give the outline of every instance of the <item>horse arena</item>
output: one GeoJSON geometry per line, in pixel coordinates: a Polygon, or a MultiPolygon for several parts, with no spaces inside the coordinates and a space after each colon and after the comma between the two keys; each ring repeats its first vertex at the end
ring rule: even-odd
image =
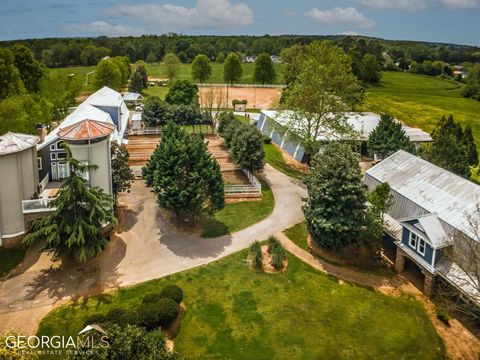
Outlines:
{"type": "MultiPolygon", "coordinates": [[[[282,87],[261,87],[247,86],[243,87],[237,86],[229,86],[228,88],[224,85],[215,85],[211,86],[203,86],[199,87],[199,98],[201,106],[202,107],[206,106],[209,100],[208,99],[214,93],[215,98],[221,97],[228,100],[225,101],[225,106],[233,109],[232,100],[236,99],[241,100],[247,100],[247,108],[269,109],[273,107],[272,105],[278,101],[282,92],[282,87]]],[[[218,105],[214,100],[215,106],[218,105]]]]}

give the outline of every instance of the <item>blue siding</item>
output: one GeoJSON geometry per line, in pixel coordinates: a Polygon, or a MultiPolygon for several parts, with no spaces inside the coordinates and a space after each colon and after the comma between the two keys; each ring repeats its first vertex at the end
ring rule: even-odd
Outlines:
{"type": "Polygon", "coordinates": [[[120,110],[119,107],[100,106],[95,106],[102,110],[110,114],[111,117],[118,130],[120,129],[119,124],[119,114],[120,110]]]}
{"type": "Polygon", "coordinates": [[[42,160],[42,169],[39,169],[39,181],[42,181],[47,174],[49,174],[49,181],[52,181],[51,166],[52,162],[62,161],[66,161],[66,158],[58,159],[58,154],[65,154],[65,150],[61,149],[57,151],[58,145],[58,140],[47,145],[37,152],[37,157],[40,157],[42,160]],[[50,146],[55,144],[54,151],[50,150],[50,146]],[[54,153],[55,160],[51,160],[51,154],[54,153]]]}
{"type": "MultiPolygon", "coordinates": [[[[412,232],[408,229],[404,227],[403,229],[402,236],[402,243],[409,249],[413,251],[420,257],[430,264],[432,263],[433,253],[433,249],[426,241],[425,246],[425,255],[423,255],[417,251],[417,249],[413,249],[409,244],[410,232],[412,232]]],[[[417,243],[417,247],[418,249],[418,244],[417,243]]],[[[422,237],[425,238],[425,236],[422,237]]]]}

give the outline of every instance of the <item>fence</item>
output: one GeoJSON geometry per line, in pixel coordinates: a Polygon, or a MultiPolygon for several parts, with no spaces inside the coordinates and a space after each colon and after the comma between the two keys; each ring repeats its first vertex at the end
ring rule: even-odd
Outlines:
{"type": "Polygon", "coordinates": [[[50,203],[55,199],[47,198],[43,198],[41,199],[27,200],[23,200],[22,203],[22,210],[24,214],[29,213],[46,212],[55,210],[55,208],[51,207],[50,208],[50,203]]]}
{"type": "Polygon", "coordinates": [[[264,84],[234,84],[214,83],[197,83],[196,85],[199,87],[229,87],[250,88],[280,88],[282,89],[286,87],[286,85],[264,84]]]}
{"type": "Polygon", "coordinates": [[[42,193],[43,191],[46,187],[49,182],[49,174],[47,174],[44,178],[39,184],[39,186],[38,184],[39,189],[38,193],[42,193]]]}
{"type": "Polygon", "coordinates": [[[130,128],[128,134],[131,135],[160,135],[164,132],[163,131],[162,127],[145,127],[147,128],[138,129],[134,129],[130,128]]]}
{"type": "Polygon", "coordinates": [[[262,188],[261,184],[256,177],[247,170],[243,170],[243,171],[249,180],[250,184],[246,185],[225,185],[224,190],[226,198],[239,197],[262,197],[262,188]]]}

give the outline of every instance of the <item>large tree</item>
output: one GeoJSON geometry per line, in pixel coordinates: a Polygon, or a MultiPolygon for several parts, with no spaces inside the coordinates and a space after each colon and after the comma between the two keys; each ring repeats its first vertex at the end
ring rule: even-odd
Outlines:
{"type": "Polygon", "coordinates": [[[243,124],[243,126],[239,126],[235,132],[231,145],[230,151],[235,162],[239,166],[243,169],[252,172],[259,172],[263,171],[265,162],[265,153],[263,147],[263,137],[255,126],[243,124]]]}
{"type": "Polygon", "coordinates": [[[78,97],[81,91],[83,85],[82,82],[82,78],[66,76],[62,74],[54,74],[50,73],[42,79],[40,87],[40,95],[48,101],[52,106],[52,118],[57,121],[66,117],[69,113],[69,109],[76,106],[78,97]]]}
{"type": "Polygon", "coordinates": [[[151,158],[143,169],[143,175],[148,185],[152,187],[157,196],[159,205],[173,211],[179,219],[195,222],[202,213],[211,213],[224,207],[224,185],[219,165],[208,151],[206,144],[200,136],[192,136],[171,121],[165,127],[161,141],[151,158]]]}
{"type": "Polygon", "coordinates": [[[130,80],[129,88],[129,92],[130,91],[138,93],[142,93],[143,91],[144,90],[148,88],[148,76],[147,71],[145,66],[141,65],[139,65],[135,70],[130,80]]]}
{"type": "Polygon", "coordinates": [[[475,145],[475,140],[473,136],[472,129],[470,124],[468,124],[465,128],[463,135],[463,139],[462,141],[467,153],[468,161],[471,166],[477,166],[479,163],[479,158],[476,143],[475,145]]]}
{"type": "Polygon", "coordinates": [[[121,86],[122,86],[126,85],[132,73],[130,62],[128,58],[124,56],[118,56],[110,59],[112,62],[116,64],[120,72],[120,82],[121,86]]]}
{"type": "Polygon", "coordinates": [[[181,63],[179,59],[175,54],[171,53],[167,53],[163,59],[163,62],[166,68],[167,72],[167,76],[171,84],[173,81],[176,77],[178,73],[181,63]]]}
{"type": "Polygon", "coordinates": [[[151,126],[161,126],[166,124],[170,118],[170,107],[167,103],[156,96],[149,96],[145,102],[142,117],[143,122],[151,126]]]}
{"type": "Polygon", "coordinates": [[[366,224],[366,203],[367,199],[366,188],[362,180],[362,175],[359,165],[359,159],[348,144],[339,142],[332,142],[322,146],[318,154],[313,158],[310,175],[306,179],[308,195],[303,209],[308,229],[314,241],[321,246],[329,250],[340,250],[346,246],[358,244],[362,227],[366,224]]]}
{"type": "Polygon", "coordinates": [[[172,86],[170,87],[165,99],[169,104],[176,105],[193,105],[198,106],[198,89],[197,85],[192,82],[188,80],[179,80],[174,82],[172,86]]]}
{"type": "Polygon", "coordinates": [[[122,84],[122,75],[120,70],[115,62],[110,59],[102,59],[98,64],[95,69],[94,85],[97,89],[107,86],[113,89],[119,89],[122,84]]]}
{"type": "Polygon", "coordinates": [[[4,99],[10,96],[17,95],[21,94],[25,92],[25,88],[19,71],[15,65],[15,58],[12,52],[8,49],[0,48],[0,100],[4,99]]]}
{"type": "Polygon", "coordinates": [[[368,141],[368,147],[371,152],[378,155],[382,158],[384,158],[394,153],[399,150],[404,150],[414,154],[415,152],[415,148],[406,135],[401,123],[395,120],[394,117],[388,114],[382,114],[378,126],[370,133],[368,141]]]}
{"type": "Polygon", "coordinates": [[[261,53],[256,59],[255,63],[255,67],[253,77],[254,81],[264,84],[266,83],[273,84],[276,78],[276,73],[273,62],[269,54],[265,53],[261,53]]]}
{"type": "Polygon", "coordinates": [[[42,77],[46,74],[46,70],[45,66],[36,60],[31,50],[27,47],[23,45],[19,44],[15,44],[11,49],[14,56],[15,61],[15,65],[19,72],[26,89],[30,92],[38,92],[40,89],[40,85],[42,77]]]}
{"type": "Polygon", "coordinates": [[[223,70],[223,78],[226,83],[232,84],[241,80],[243,70],[242,67],[241,60],[238,54],[234,53],[230,53],[225,60],[223,70]]]}
{"type": "Polygon", "coordinates": [[[118,142],[114,141],[111,144],[111,157],[112,179],[112,184],[114,199],[116,204],[118,193],[121,192],[128,191],[131,187],[131,183],[133,179],[133,173],[128,163],[129,158],[129,154],[127,149],[124,145],[120,145],[118,142]]]}
{"type": "Polygon", "coordinates": [[[380,80],[382,75],[381,72],[381,66],[379,62],[375,56],[371,54],[365,54],[361,62],[360,69],[359,79],[366,82],[371,83],[378,83],[380,80]]]}
{"type": "Polygon", "coordinates": [[[363,92],[357,78],[353,75],[349,56],[345,54],[343,50],[329,41],[316,41],[303,48],[294,47],[291,51],[284,52],[284,58],[294,64],[286,68],[290,71],[286,76],[289,82],[282,104],[285,109],[291,110],[291,118],[286,125],[288,132],[298,138],[305,150],[308,161],[318,151],[320,146],[318,138],[324,136],[341,139],[349,136],[353,131],[347,121],[346,112],[352,110],[354,106],[363,100],[363,92]]]}
{"type": "Polygon", "coordinates": [[[71,257],[80,262],[84,262],[100,254],[107,244],[101,229],[107,224],[117,224],[113,212],[113,198],[98,187],[89,187],[87,181],[83,176],[86,172],[96,170],[96,165],[86,165],[73,158],[69,148],[65,147],[67,154],[67,160],[70,170],[70,175],[61,186],[57,197],[51,203],[51,211],[48,216],[34,221],[32,231],[23,238],[23,244],[29,246],[40,241],[45,241],[41,250],[50,253],[55,260],[71,257]]]}
{"type": "Polygon", "coordinates": [[[211,76],[212,70],[209,59],[206,55],[201,54],[196,56],[192,63],[191,70],[192,80],[202,83],[204,82],[211,76]]]}

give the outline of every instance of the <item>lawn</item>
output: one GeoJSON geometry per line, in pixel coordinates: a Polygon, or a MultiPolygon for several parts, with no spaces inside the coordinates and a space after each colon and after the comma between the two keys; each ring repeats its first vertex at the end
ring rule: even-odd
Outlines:
{"type": "Polygon", "coordinates": [[[309,252],[309,248],[307,242],[308,235],[308,231],[306,223],[306,221],[302,221],[302,222],[297,224],[290,228],[284,231],[284,234],[298,246],[303,249],[309,252]]]}
{"type": "Polygon", "coordinates": [[[288,165],[285,161],[280,151],[272,144],[264,144],[265,158],[266,162],[268,163],[276,169],[288,176],[298,179],[303,179],[307,175],[303,172],[288,165]]]}
{"type": "Polygon", "coordinates": [[[272,190],[266,182],[262,181],[262,199],[258,201],[248,201],[228,204],[220,211],[215,213],[213,217],[209,217],[201,219],[202,231],[202,237],[210,238],[224,235],[232,233],[248,227],[264,219],[270,215],[274,207],[274,198],[272,190]]]}
{"type": "Polygon", "coordinates": [[[0,278],[5,276],[14,268],[24,260],[25,254],[25,249],[7,249],[3,248],[5,249],[0,249],[0,278]]]}
{"type": "Polygon", "coordinates": [[[441,359],[445,357],[444,345],[432,326],[421,303],[408,296],[392,297],[346,283],[341,284],[334,278],[319,272],[289,254],[288,259],[289,263],[285,272],[278,274],[269,274],[253,271],[246,266],[247,251],[243,250],[211,264],[166,277],[90,298],[78,304],[68,304],[52,311],[41,322],[37,335],[75,335],[83,326],[83,321],[88,315],[99,312],[104,313],[115,307],[130,309],[139,304],[145,294],[156,292],[165,284],[174,283],[183,288],[185,296],[186,313],[175,341],[175,348],[190,359],[401,359],[441,359]]]}
{"type": "Polygon", "coordinates": [[[462,98],[461,94],[462,84],[451,80],[421,75],[399,72],[384,72],[380,84],[368,87],[364,109],[379,113],[389,113],[408,125],[419,127],[427,131],[431,132],[442,116],[453,114],[454,118],[464,125],[471,124],[477,144],[480,149],[480,101],[462,98]]]}

